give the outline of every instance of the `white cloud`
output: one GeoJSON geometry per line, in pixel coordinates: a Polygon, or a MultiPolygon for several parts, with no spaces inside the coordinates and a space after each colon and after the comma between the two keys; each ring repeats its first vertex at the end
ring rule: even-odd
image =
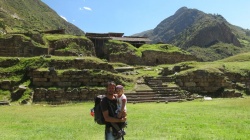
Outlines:
{"type": "Polygon", "coordinates": [[[60,17],[67,21],[66,17],[62,16],[60,17]]]}
{"type": "Polygon", "coordinates": [[[93,10],[89,7],[82,7],[84,8],[80,8],[80,10],[86,10],[91,11],[93,10]]]}

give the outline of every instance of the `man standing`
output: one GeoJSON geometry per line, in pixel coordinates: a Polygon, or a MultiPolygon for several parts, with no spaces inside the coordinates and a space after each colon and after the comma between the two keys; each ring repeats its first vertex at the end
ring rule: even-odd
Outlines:
{"type": "Polygon", "coordinates": [[[116,116],[115,112],[117,109],[117,100],[115,95],[115,90],[116,84],[113,82],[108,82],[107,89],[106,97],[104,97],[101,103],[102,111],[105,121],[107,122],[105,126],[105,140],[117,140],[121,140],[123,138],[119,136],[117,129],[115,128],[114,127],[113,123],[125,122],[126,121],[126,117],[122,118],[116,118],[116,116]],[[119,138],[117,139],[117,135],[119,138]]]}

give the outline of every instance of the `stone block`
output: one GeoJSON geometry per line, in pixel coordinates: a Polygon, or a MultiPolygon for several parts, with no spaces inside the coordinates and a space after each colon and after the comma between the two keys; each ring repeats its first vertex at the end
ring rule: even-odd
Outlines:
{"type": "Polygon", "coordinates": [[[56,77],[54,78],[50,78],[49,81],[52,82],[60,82],[60,78],[56,77]]]}
{"type": "Polygon", "coordinates": [[[196,85],[196,83],[194,82],[186,82],[183,84],[187,87],[195,87],[196,85]]]}
{"type": "Polygon", "coordinates": [[[33,82],[45,82],[49,80],[46,78],[33,78],[33,82]]]}
{"type": "Polygon", "coordinates": [[[71,82],[57,82],[57,85],[60,87],[70,87],[71,86],[71,82]]]}
{"type": "Polygon", "coordinates": [[[5,80],[1,82],[0,85],[1,89],[7,90],[11,89],[11,81],[7,80],[5,80]]]}
{"type": "Polygon", "coordinates": [[[48,87],[53,86],[53,83],[51,82],[40,82],[37,81],[33,82],[33,86],[34,85],[37,87],[48,87]]]}

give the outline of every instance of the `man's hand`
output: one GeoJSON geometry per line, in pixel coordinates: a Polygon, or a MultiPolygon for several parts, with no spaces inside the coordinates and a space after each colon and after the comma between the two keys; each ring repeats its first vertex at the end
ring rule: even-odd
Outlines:
{"type": "Polygon", "coordinates": [[[122,117],[124,118],[121,118],[121,122],[125,122],[127,118],[126,117],[122,117]]]}

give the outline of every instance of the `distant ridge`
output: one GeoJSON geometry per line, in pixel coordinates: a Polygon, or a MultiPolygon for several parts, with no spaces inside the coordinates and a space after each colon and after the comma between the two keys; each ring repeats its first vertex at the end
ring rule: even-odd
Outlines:
{"type": "Polygon", "coordinates": [[[239,41],[244,40],[250,43],[250,36],[246,36],[249,31],[236,26],[234,26],[227,22],[225,18],[218,14],[207,14],[203,12],[196,9],[190,9],[186,7],[183,7],[175,12],[175,14],[165,19],[161,22],[153,29],[142,32],[134,35],[149,37],[152,41],[152,43],[159,43],[157,42],[173,44],[194,54],[199,58],[205,61],[211,61],[221,59],[241,52],[247,50],[242,48],[246,47],[250,47],[250,45],[243,44],[239,41]],[[204,51],[208,52],[210,56],[214,54],[217,56],[209,58],[205,55],[198,56],[198,54],[204,51]],[[225,52],[226,44],[230,44],[232,50],[225,52]],[[213,49],[213,45],[217,45],[216,50],[220,43],[220,52],[213,49]],[[218,56],[220,53],[224,54],[220,57],[218,56]]]}

